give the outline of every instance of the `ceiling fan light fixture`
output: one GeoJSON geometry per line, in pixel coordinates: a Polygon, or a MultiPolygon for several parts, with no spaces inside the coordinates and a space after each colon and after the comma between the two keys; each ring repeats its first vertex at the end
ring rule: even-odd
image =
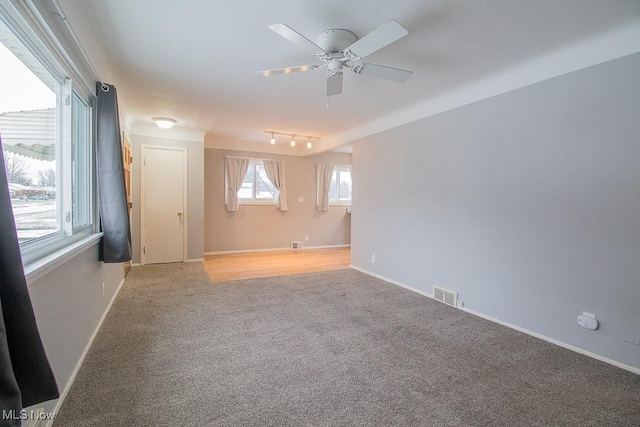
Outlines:
{"type": "Polygon", "coordinates": [[[160,129],[169,129],[173,127],[177,122],[177,120],[169,118],[163,117],[153,117],[152,119],[160,129]]]}

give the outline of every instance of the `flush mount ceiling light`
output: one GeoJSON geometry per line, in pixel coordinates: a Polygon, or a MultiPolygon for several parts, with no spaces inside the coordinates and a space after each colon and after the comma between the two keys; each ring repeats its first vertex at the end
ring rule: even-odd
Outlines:
{"type": "Polygon", "coordinates": [[[174,119],[163,117],[153,117],[152,119],[160,129],[168,129],[172,128],[177,121],[174,119]]]}

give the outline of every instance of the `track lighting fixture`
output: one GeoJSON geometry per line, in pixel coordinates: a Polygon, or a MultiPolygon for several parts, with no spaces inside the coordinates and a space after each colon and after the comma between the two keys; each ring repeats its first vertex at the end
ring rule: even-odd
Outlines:
{"type": "Polygon", "coordinates": [[[284,133],[276,132],[270,130],[268,131],[263,131],[263,132],[271,135],[270,144],[274,145],[276,142],[275,135],[287,135],[291,137],[290,142],[290,147],[295,147],[296,143],[295,139],[296,137],[301,138],[307,138],[308,141],[305,146],[309,149],[313,147],[311,139],[322,139],[319,137],[306,135],[288,134],[284,133]]]}

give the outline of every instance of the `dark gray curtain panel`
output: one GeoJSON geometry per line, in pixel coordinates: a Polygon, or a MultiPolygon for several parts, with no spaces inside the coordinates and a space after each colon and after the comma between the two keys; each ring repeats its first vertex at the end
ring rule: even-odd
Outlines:
{"type": "Polygon", "coordinates": [[[101,259],[106,263],[117,263],[131,260],[131,237],[125,186],[121,138],[116,90],[114,86],[96,82],[97,102],[97,146],[96,153],[98,186],[101,224],[103,235],[101,250],[101,259]]]}
{"type": "Polygon", "coordinates": [[[58,387],[43,346],[37,326],[24,274],[20,249],[11,204],[3,153],[0,149],[0,426],[20,426],[20,420],[2,419],[2,411],[15,411],[16,415],[22,408],[59,397],[58,387]]]}

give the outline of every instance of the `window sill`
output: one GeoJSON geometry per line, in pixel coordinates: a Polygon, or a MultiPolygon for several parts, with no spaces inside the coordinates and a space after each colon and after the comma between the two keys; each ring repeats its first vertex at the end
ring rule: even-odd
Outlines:
{"type": "Polygon", "coordinates": [[[54,252],[27,264],[24,267],[24,272],[28,285],[36,281],[68,261],[88,248],[97,244],[102,236],[102,233],[95,233],[70,244],[54,252]]]}
{"type": "Polygon", "coordinates": [[[271,201],[263,201],[265,202],[257,201],[249,201],[239,202],[239,205],[244,206],[248,205],[263,206],[276,206],[276,202],[269,200],[271,201]]]}

